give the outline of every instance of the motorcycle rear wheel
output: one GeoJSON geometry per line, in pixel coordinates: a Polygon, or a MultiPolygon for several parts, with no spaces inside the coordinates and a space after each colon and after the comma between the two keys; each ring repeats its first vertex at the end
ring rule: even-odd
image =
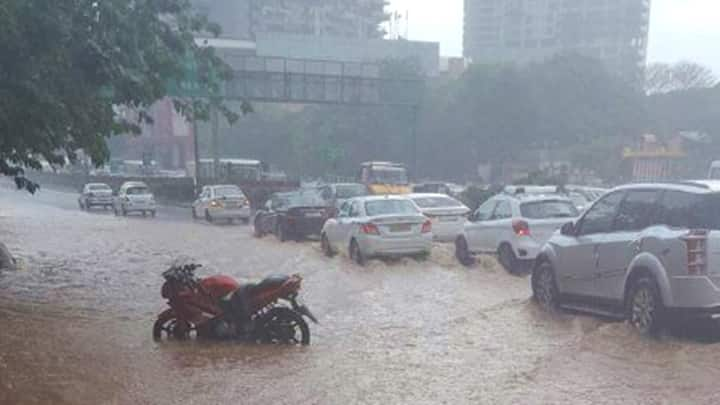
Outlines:
{"type": "Polygon", "coordinates": [[[310,332],[308,324],[300,314],[290,308],[282,307],[276,307],[268,312],[261,320],[261,328],[259,332],[259,339],[262,343],[271,344],[301,345],[305,346],[310,344],[310,332]]]}

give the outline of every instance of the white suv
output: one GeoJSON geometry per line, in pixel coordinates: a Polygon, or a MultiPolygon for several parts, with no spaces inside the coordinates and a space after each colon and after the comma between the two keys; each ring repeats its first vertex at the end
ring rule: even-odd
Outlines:
{"type": "Polygon", "coordinates": [[[705,318],[720,319],[720,181],[695,181],[675,184],[653,184],[624,186],[611,191],[589,208],[579,220],[567,223],[558,234],[554,235],[542,250],[532,274],[532,288],[535,299],[546,307],[553,308],[558,306],[626,319],[642,333],[649,334],[657,332],[672,319],[705,318]]]}
{"type": "Polygon", "coordinates": [[[483,253],[497,254],[500,262],[506,270],[512,273],[519,271],[533,263],[545,242],[565,223],[579,215],[575,205],[567,197],[556,194],[526,194],[523,189],[518,189],[515,194],[503,193],[496,195],[480,206],[465,224],[463,232],[456,240],[456,256],[461,263],[469,267],[473,262],[473,255],[483,253]]]}

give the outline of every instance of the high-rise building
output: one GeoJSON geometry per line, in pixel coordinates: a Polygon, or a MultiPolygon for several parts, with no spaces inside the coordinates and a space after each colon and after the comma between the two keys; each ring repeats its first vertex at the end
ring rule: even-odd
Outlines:
{"type": "Polygon", "coordinates": [[[384,0],[210,0],[192,0],[198,10],[208,15],[211,21],[219,23],[223,29],[222,37],[237,39],[253,39],[257,34],[268,33],[276,33],[358,39],[369,39],[383,37],[378,27],[384,20],[384,0]]]}
{"type": "Polygon", "coordinates": [[[608,69],[630,80],[641,80],[646,62],[650,6],[650,0],[465,0],[464,55],[477,63],[525,63],[541,61],[559,53],[575,52],[602,60],[608,69]]]}

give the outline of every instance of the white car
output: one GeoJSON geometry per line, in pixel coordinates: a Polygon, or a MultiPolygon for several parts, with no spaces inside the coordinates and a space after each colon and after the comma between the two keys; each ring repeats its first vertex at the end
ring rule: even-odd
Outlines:
{"type": "Polygon", "coordinates": [[[145,216],[149,214],[154,217],[156,214],[156,203],[154,197],[149,188],[144,182],[131,181],[123,183],[114,202],[114,211],[116,215],[120,215],[127,216],[129,213],[138,212],[145,216]]]}
{"type": "Polygon", "coordinates": [[[473,255],[484,253],[496,253],[502,266],[510,272],[516,272],[532,264],[544,245],[552,235],[566,223],[576,218],[580,214],[570,198],[557,194],[524,194],[521,190],[519,194],[500,193],[480,206],[465,225],[463,233],[456,239],[456,256],[463,265],[473,264],[473,255]]]}
{"type": "Polygon", "coordinates": [[[78,203],[81,210],[88,210],[99,206],[106,209],[113,206],[113,193],[111,187],[104,183],[89,183],[84,186],[80,196],[79,195],[78,203]]]}
{"type": "Polygon", "coordinates": [[[240,188],[234,185],[215,185],[211,186],[205,186],[198,198],[192,205],[192,214],[195,219],[203,217],[209,222],[217,220],[225,220],[229,221],[238,220],[248,223],[251,215],[250,205],[247,198],[240,188]]]}
{"type": "Polygon", "coordinates": [[[347,252],[351,259],[362,266],[368,258],[384,256],[409,256],[428,257],[432,247],[432,222],[426,218],[408,198],[399,196],[369,196],[350,199],[343,204],[337,217],[328,219],[321,232],[322,250],[328,256],[333,256],[338,252],[347,252]]]}
{"type": "Polygon", "coordinates": [[[462,234],[467,215],[470,211],[469,208],[457,200],[444,194],[430,193],[409,194],[408,197],[416,206],[421,212],[433,222],[432,230],[435,241],[452,242],[456,240],[458,236],[462,234]]]}

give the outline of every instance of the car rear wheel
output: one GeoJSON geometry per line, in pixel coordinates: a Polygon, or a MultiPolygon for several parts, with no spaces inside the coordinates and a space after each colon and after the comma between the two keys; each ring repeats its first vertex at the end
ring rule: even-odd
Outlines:
{"type": "Polygon", "coordinates": [[[651,277],[642,277],[634,282],[628,298],[627,315],[628,320],[632,326],[642,334],[648,336],[655,336],[659,334],[662,329],[662,325],[664,312],[664,308],[657,284],[651,277]]]}
{"type": "Polygon", "coordinates": [[[464,266],[468,267],[473,265],[475,261],[471,254],[469,250],[468,244],[465,238],[461,236],[456,240],[455,247],[455,253],[456,257],[460,263],[464,266]]]}
{"type": "Polygon", "coordinates": [[[214,220],[211,215],[209,211],[210,210],[205,210],[205,218],[207,222],[212,223],[213,223],[214,220]]]}
{"type": "Polygon", "coordinates": [[[533,295],[533,299],[545,309],[553,311],[557,309],[559,304],[559,296],[555,277],[555,273],[551,265],[544,261],[534,268],[531,278],[531,284],[533,295]]]}
{"type": "Polygon", "coordinates": [[[123,216],[127,216],[128,214],[128,213],[124,206],[121,208],[121,212],[123,216]]]}
{"type": "Polygon", "coordinates": [[[198,219],[197,211],[196,211],[195,207],[192,207],[191,212],[192,210],[192,218],[196,220],[198,219]]]}
{"type": "Polygon", "coordinates": [[[499,247],[498,252],[498,258],[500,263],[506,271],[513,274],[518,271],[518,261],[512,248],[509,244],[504,244],[499,247]]]}
{"type": "Polygon", "coordinates": [[[354,238],[350,244],[349,251],[349,255],[352,261],[361,266],[364,266],[366,261],[364,255],[363,255],[358,243],[354,238]]]}
{"type": "Polygon", "coordinates": [[[333,257],[335,256],[335,252],[333,251],[329,241],[326,234],[323,233],[321,237],[321,248],[323,252],[326,257],[333,257]]]}

